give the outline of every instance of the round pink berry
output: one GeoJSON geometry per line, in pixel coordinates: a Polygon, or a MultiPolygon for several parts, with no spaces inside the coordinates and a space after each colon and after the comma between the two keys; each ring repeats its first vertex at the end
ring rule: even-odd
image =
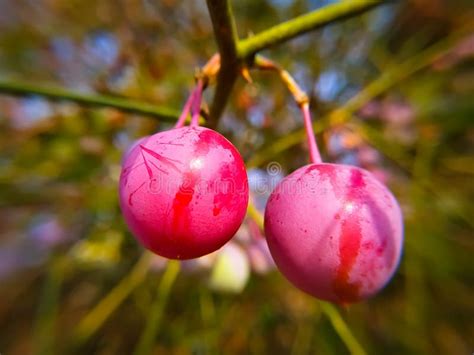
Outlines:
{"type": "Polygon", "coordinates": [[[183,127],[155,134],[142,140],[132,148],[125,158],[120,179],[120,205],[127,224],[134,235],[148,249],[162,256],[175,259],[187,259],[199,257],[219,249],[233,236],[241,224],[245,215],[248,201],[248,182],[244,163],[238,151],[226,138],[213,130],[202,127],[183,127]]]}
{"type": "Polygon", "coordinates": [[[398,265],[402,249],[403,235],[403,225],[401,211],[397,202],[389,190],[367,171],[353,166],[332,164],[310,164],[297,170],[282,180],[270,196],[265,213],[265,231],[270,250],[280,271],[298,288],[318,298],[339,303],[355,302],[373,295],[377,292],[389,281],[398,265]]]}

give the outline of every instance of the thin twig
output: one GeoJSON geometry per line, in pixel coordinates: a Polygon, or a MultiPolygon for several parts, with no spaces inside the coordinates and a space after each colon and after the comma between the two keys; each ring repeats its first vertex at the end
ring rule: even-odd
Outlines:
{"type": "MultiPolygon", "coordinates": [[[[320,304],[322,310],[328,317],[336,332],[337,332],[352,354],[359,355],[365,355],[365,352],[361,346],[355,338],[351,332],[348,326],[342,317],[337,309],[333,305],[322,301],[318,304],[320,304]]],[[[262,214],[255,206],[250,199],[248,207],[247,213],[257,224],[263,231],[264,228],[264,219],[262,214]]]]}
{"type": "Polygon", "coordinates": [[[308,147],[310,153],[310,157],[311,163],[316,164],[322,164],[322,159],[316,142],[314,130],[312,124],[311,111],[310,113],[309,103],[305,103],[300,106],[303,117],[305,129],[307,137],[308,147]]]}
{"type": "Polygon", "coordinates": [[[253,219],[255,223],[259,226],[259,228],[263,230],[264,228],[264,218],[262,214],[256,207],[252,199],[250,199],[248,204],[247,211],[248,216],[253,219]]]}
{"type": "Polygon", "coordinates": [[[179,128],[183,127],[185,123],[189,113],[191,109],[191,107],[194,101],[195,91],[193,90],[190,94],[183,108],[183,110],[180,116],[175,125],[175,128],[179,128]]]}
{"type": "Polygon", "coordinates": [[[190,126],[194,127],[199,125],[199,121],[201,108],[202,95],[203,87],[203,80],[199,79],[196,86],[194,93],[194,101],[191,108],[192,112],[192,116],[190,126]]]}
{"type": "Polygon", "coordinates": [[[156,296],[156,298],[148,315],[146,326],[134,352],[135,355],[144,355],[151,354],[155,340],[163,315],[166,304],[167,304],[171,289],[179,272],[180,266],[180,261],[172,260],[167,263],[166,269],[160,282],[156,296]]]}
{"type": "Polygon", "coordinates": [[[209,119],[207,123],[211,127],[215,127],[224,109],[236,80],[238,76],[240,66],[237,54],[237,49],[238,37],[232,11],[229,0],[207,0],[207,4],[213,27],[215,38],[218,46],[220,57],[220,67],[213,101],[211,106],[209,119]]]}
{"type": "Polygon", "coordinates": [[[63,256],[58,256],[53,258],[50,265],[43,288],[38,309],[38,313],[35,328],[35,354],[51,354],[55,352],[55,330],[61,287],[67,265],[67,259],[63,256]]]}
{"type": "MultiPolygon", "coordinates": [[[[240,70],[242,60],[248,58],[258,51],[306,32],[338,20],[353,16],[381,3],[373,0],[344,1],[340,3],[328,6],[278,25],[249,38],[239,42],[235,24],[229,0],[207,0],[208,6],[221,59],[221,70],[219,71],[216,90],[210,112],[209,127],[216,126],[219,118],[222,114],[240,70]]],[[[158,118],[164,121],[174,122],[179,116],[179,112],[167,107],[159,107],[155,105],[119,97],[93,94],[84,94],[62,88],[32,85],[27,83],[3,81],[0,85],[0,93],[18,96],[27,96],[36,95],[59,101],[70,101],[87,106],[95,106],[112,107],[124,111],[158,118]]]]}
{"type": "Polygon", "coordinates": [[[376,6],[384,3],[383,1],[367,0],[352,0],[350,1],[344,1],[324,7],[282,23],[242,40],[238,44],[238,54],[239,58],[244,59],[262,50],[277,44],[291,39],[309,31],[322,27],[331,23],[352,17],[360,14],[376,6]]]}
{"type": "Polygon", "coordinates": [[[74,340],[76,344],[80,344],[86,342],[102,325],[108,318],[121,304],[130,294],[145,278],[148,271],[152,255],[149,251],[144,253],[129,273],[102,299],[80,322],[74,332],[74,340]]]}
{"type": "Polygon", "coordinates": [[[56,101],[69,101],[88,106],[93,106],[112,107],[124,111],[157,118],[169,122],[175,122],[179,116],[179,112],[170,108],[157,106],[149,103],[139,102],[125,98],[94,94],[86,94],[62,88],[42,86],[13,81],[0,81],[0,93],[16,96],[41,96],[56,101]]]}
{"type": "Polygon", "coordinates": [[[325,302],[320,302],[321,309],[329,319],[333,327],[336,331],[351,353],[353,355],[365,355],[366,353],[362,347],[356,339],[350,330],[350,329],[340,314],[335,306],[329,303],[325,302]]]}
{"type": "Polygon", "coordinates": [[[305,128],[307,137],[308,146],[310,154],[311,162],[315,164],[318,164],[322,162],[321,156],[317,145],[312,124],[311,113],[309,107],[309,100],[308,95],[304,92],[291,75],[291,74],[276,63],[262,56],[256,56],[254,64],[259,69],[275,71],[291,93],[298,106],[299,106],[302,113],[305,128]]]}
{"type": "MultiPolygon", "coordinates": [[[[317,134],[327,127],[331,125],[341,124],[347,122],[352,116],[356,112],[372,99],[383,93],[401,81],[430,64],[448,51],[471,30],[471,26],[466,26],[451,35],[412,57],[385,70],[380,76],[370,83],[361,91],[339,108],[329,113],[322,118],[313,123],[313,128],[317,134]]],[[[251,159],[246,162],[247,168],[259,166],[280,153],[301,142],[305,135],[305,129],[299,129],[284,136],[274,141],[260,151],[255,153],[251,159]]]]}

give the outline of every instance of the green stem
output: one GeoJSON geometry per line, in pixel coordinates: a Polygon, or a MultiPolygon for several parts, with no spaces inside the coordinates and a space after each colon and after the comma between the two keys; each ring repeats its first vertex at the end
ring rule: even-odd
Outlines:
{"type": "Polygon", "coordinates": [[[66,259],[62,257],[55,257],[49,266],[49,270],[44,284],[38,309],[38,313],[34,331],[35,347],[35,354],[41,355],[44,354],[52,354],[55,352],[54,348],[55,330],[56,320],[62,281],[63,279],[66,266],[66,259]]]}
{"type": "MultiPolygon", "coordinates": [[[[432,179],[421,179],[414,175],[416,159],[414,163],[410,154],[406,151],[406,147],[400,145],[393,141],[387,142],[387,140],[380,131],[361,121],[353,119],[354,124],[351,127],[363,140],[376,149],[386,158],[398,166],[407,176],[411,177],[411,184],[419,191],[423,191],[427,194],[431,194],[434,198],[438,199],[442,198],[432,179]]],[[[468,213],[460,210],[453,211],[457,219],[462,219],[468,225],[474,228],[474,224],[468,213]]]]}
{"type": "MultiPolygon", "coordinates": [[[[336,308],[332,304],[324,302],[319,302],[322,310],[328,317],[335,330],[339,335],[346,345],[352,354],[360,355],[364,355],[366,353],[354,337],[351,332],[349,328],[345,322],[336,308]]],[[[250,200],[247,212],[254,220],[262,230],[264,226],[262,214],[255,208],[254,204],[250,200]]]]}
{"type": "Polygon", "coordinates": [[[321,310],[325,313],[332,325],[335,330],[338,334],[349,350],[353,355],[365,355],[366,353],[362,347],[358,342],[343,319],[340,314],[337,310],[332,304],[324,302],[320,302],[321,310]]]}
{"type": "MultiPolygon", "coordinates": [[[[273,27],[256,35],[239,42],[236,27],[229,0],[207,0],[208,7],[221,59],[221,69],[218,75],[214,99],[211,106],[208,126],[215,127],[225,107],[239,73],[242,60],[248,58],[258,51],[292,38],[335,21],[356,15],[381,3],[380,1],[369,0],[347,1],[325,7],[273,27]]],[[[179,116],[179,112],[166,107],[158,107],[151,104],[118,97],[94,94],[84,94],[62,88],[41,86],[18,82],[0,81],[0,93],[18,96],[38,95],[54,100],[72,101],[87,106],[95,106],[112,107],[124,111],[158,118],[165,121],[174,122],[179,116]]]]}
{"type": "MultiPolygon", "coordinates": [[[[470,32],[472,26],[468,25],[449,36],[412,57],[400,63],[395,64],[386,70],[376,79],[370,83],[361,91],[339,108],[331,112],[322,118],[313,123],[313,127],[316,133],[321,131],[330,125],[346,123],[351,118],[353,114],[371,100],[385,92],[398,83],[427,66],[451,49],[460,40],[470,32]]],[[[252,167],[259,166],[271,159],[276,155],[295,145],[299,144],[305,135],[305,129],[299,129],[276,140],[262,150],[253,155],[251,159],[246,162],[247,167],[252,167]]]]}
{"type": "Polygon", "coordinates": [[[235,22],[229,0],[207,0],[207,4],[213,27],[215,38],[218,46],[220,57],[220,68],[217,80],[217,84],[212,104],[210,110],[210,116],[208,122],[209,127],[215,127],[225,107],[239,73],[240,65],[237,50],[238,37],[235,22]]]}
{"type": "Polygon", "coordinates": [[[460,40],[472,30],[472,24],[462,28],[451,35],[443,39],[410,58],[400,63],[392,65],[389,69],[384,70],[380,76],[369,84],[360,92],[349,100],[345,105],[331,114],[334,120],[342,119],[343,120],[349,119],[351,115],[361,108],[371,100],[389,89],[406,78],[429,65],[446,53],[460,40]]]}
{"type": "Polygon", "coordinates": [[[180,265],[179,261],[172,260],[168,262],[165,272],[159,285],[155,301],[148,315],[145,329],[134,352],[135,355],[144,355],[151,354],[160,323],[163,316],[164,309],[167,303],[171,289],[179,273],[180,265]]]}
{"type": "Polygon", "coordinates": [[[264,218],[262,214],[256,207],[252,200],[253,199],[250,199],[248,204],[247,211],[248,216],[254,220],[254,221],[259,227],[262,231],[264,228],[264,218]]]}
{"type": "Polygon", "coordinates": [[[385,3],[381,1],[369,0],[351,0],[349,1],[344,1],[324,7],[277,25],[255,35],[240,41],[238,44],[238,54],[239,58],[244,59],[264,49],[298,36],[302,34],[340,20],[355,16],[376,6],[385,3]]]}
{"type": "Polygon", "coordinates": [[[210,354],[217,354],[218,345],[216,340],[218,339],[219,328],[216,323],[216,312],[214,303],[211,292],[206,285],[200,285],[199,298],[200,309],[202,324],[202,328],[205,332],[204,333],[204,340],[206,348],[203,353],[210,354]]]}
{"type": "Polygon", "coordinates": [[[74,340],[76,345],[84,342],[98,330],[105,321],[120,305],[135,288],[144,280],[148,270],[152,254],[148,252],[145,252],[130,272],[121,280],[119,284],[108,293],[84,318],[79,324],[75,330],[74,335],[74,340]]]}
{"type": "Polygon", "coordinates": [[[129,99],[111,96],[92,94],[85,94],[62,88],[41,86],[20,82],[0,81],[0,93],[17,96],[30,96],[35,95],[42,96],[55,101],[69,101],[88,106],[95,106],[112,107],[124,111],[158,118],[164,121],[173,122],[179,117],[179,113],[173,109],[165,107],[159,107],[155,105],[147,103],[133,101],[129,99]]]}
{"type": "MultiPolygon", "coordinates": [[[[287,134],[283,137],[277,139],[270,144],[265,147],[261,150],[256,152],[251,158],[246,161],[246,168],[252,168],[261,166],[268,161],[280,153],[292,147],[301,143],[305,137],[306,131],[305,129],[300,129],[293,132],[287,134]]],[[[313,122],[312,126],[316,135],[324,131],[328,127],[330,123],[328,117],[323,119],[319,119],[313,122]]]]}

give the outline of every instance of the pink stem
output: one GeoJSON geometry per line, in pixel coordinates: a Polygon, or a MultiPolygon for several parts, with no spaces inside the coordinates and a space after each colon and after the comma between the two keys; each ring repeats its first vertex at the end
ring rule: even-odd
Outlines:
{"type": "Polygon", "coordinates": [[[175,125],[175,128],[179,128],[183,127],[187,117],[190,111],[191,107],[192,104],[194,100],[195,93],[196,92],[192,91],[187,100],[183,108],[183,110],[178,120],[175,125]]]}
{"type": "Polygon", "coordinates": [[[190,126],[199,126],[199,122],[201,105],[202,96],[203,84],[202,80],[198,80],[197,86],[194,91],[194,100],[192,110],[192,115],[191,122],[190,126]]]}
{"type": "Polygon", "coordinates": [[[303,114],[304,122],[307,138],[310,154],[310,158],[312,163],[318,164],[322,163],[321,156],[317,145],[313,128],[312,123],[311,114],[309,108],[309,104],[306,103],[300,106],[303,114]]]}

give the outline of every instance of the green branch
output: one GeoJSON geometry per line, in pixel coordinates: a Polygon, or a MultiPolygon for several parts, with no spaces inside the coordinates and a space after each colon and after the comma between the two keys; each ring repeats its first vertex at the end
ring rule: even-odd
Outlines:
{"type": "Polygon", "coordinates": [[[207,4],[211,19],[215,37],[218,46],[220,57],[220,67],[213,101],[210,110],[210,117],[208,123],[209,126],[215,126],[224,109],[238,75],[240,66],[237,51],[238,36],[232,11],[229,0],[207,0],[207,4]]]}
{"type": "Polygon", "coordinates": [[[151,354],[155,343],[155,339],[159,329],[159,327],[163,317],[164,310],[167,304],[172,287],[180,270],[180,262],[175,260],[170,260],[167,264],[165,271],[159,285],[155,300],[147,314],[147,322],[134,352],[135,355],[144,355],[151,354]]]}
{"type": "Polygon", "coordinates": [[[249,38],[239,41],[229,0],[206,0],[211,19],[216,40],[221,58],[221,66],[218,76],[215,94],[210,111],[209,127],[215,126],[224,109],[238,75],[241,63],[261,50],[336,21],[354,16],[383,3],[382,1],[368,0],[345,1],[319,9],[275,26],[249,38]]]}
{"type": "Polygon", "coordinates": [[[244,59],[259,51],[295,37],[312,30],[322,27],[331,23],[355,16],[385,2],[382,1],[366,0],[351,0],[349,1],[344,1],[318,9],[309,13],[295,18],[270,28],[262,32],[243,40],[238,43],[238,57],[244,59]]]}
{"type": "Polygon", "coordinates": [[[31,96],[36,95],[57,101],[69,101],[88,106],[93,106],[112,107],[124,111],[158,118],[164,121],[173,122],[179,117],[179,112],[169,108],[163,107],[158,107],[152,104],[140,102],[136,102],[128,99],[117,97],[93,94],[84,94],[62,88],[54,87],[39,86],[25,83],[15,82],[0,81],[0,93],[16,96],[31,96]]]}
{"type": "MultiPolygon", "coordinates": [[[[350,329],[342,317],[337,309],[331,304],[327,302],[320,301],[319,304],[323,313],[328,317],[335,330],[341,338],[348,348],[353,355],[365,355],[366,353],[351,332],[350,329]]],[[[258,211],[252,201],[249,201],[247,213],[249,217],[253,219],[256,222],[260,229],[264,230],[264,219],[262,213],[258,211]]]]}
{"type": "MultiPolygon", "coordinates": [[[[247,39],[239,41],[229,0],[207,0],[208,7],[221,60],[221,65],[217,80],[217,84],[213,101],[211,107],[208,125],[212,127],[217,125],[218,120],[224,109],[239,73],[241,62],[254,54],[258,51],[335,21],[356,15],[381,3],[380,1],[368,0],[346,1],[325,7],[273,27],[247,39]]],[[[42,96],[55,101],[69,101],[88,106],[94,106],[111,107],[124,111],[158,118],[164,121],[174,122],[179,116],[179,112],[167,107],[158,107],[152,104],[130,100],[125,98],[94,94],[84,94],[62,88],[41,86],[18,82],[0,81],[0,93],[17,96],[28,96],[35,95],[42,96]]]]}
{"type": "Polygon", "coordinates": [[[67,267],[67,258],[64,256],[55,256],[51,261],[41,294],[36,323],[34,330],[34,342],[35,354],[42,355],[55,354],[55,343],[56,325],[61,291],[61,287],[67,267]]]}
{"type": "MultiPolygon", "coordinates": [[[[363,107],[366,103],[385,92],[406,78],[427,66],[451,49],[461,39],[472,31],[472,26],[468,25],[444,39],[436,43],[412,57],[400,63],[395,64],[385,70],[380,76],[370,83],[361,91],[349,100],[342,106],[329,113],[313,123],[313,127],[316,133],[321,132],[330,125],[341,124],[349,121],[353,114],[363,107]]],[[[299,129],[271,142],[272,143],[253,155],[246,163],[246,167],[251,167],[260,166],[278,154],[301,142],[304,138],[306,133],[304,129],[299,129]]]]}
{"type": "Polygon", "coordinates": [[[347,347],[352,355],[366,355],[366,353],[362,347],[352,333],[350,329],[336,308],[332,304],[325,302],[319,302],[320,306],[323,312],[329,319],[333,327],[347,347]]]}
{"type": "Polygon", "coordinates": [[[93,309],[82,319],[74,330],[73,336],[73,340],[76,345],[79,345],[85,342],[98,330],[109,317],[145,278],[147,274],[152,257],[151,253],[145,251],[132,269],[93,309]]]}

